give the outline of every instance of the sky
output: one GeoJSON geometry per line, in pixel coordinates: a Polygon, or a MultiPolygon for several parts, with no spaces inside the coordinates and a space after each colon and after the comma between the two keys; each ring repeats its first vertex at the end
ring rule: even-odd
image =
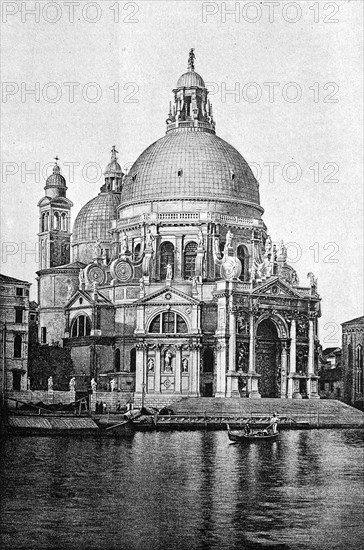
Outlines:
{"type": "Polygon", "coordinates": [[[98,194],[103,181],[102,172],[109,160],[111,146],[116,144],[121,165],[127,169],[149,145],[164,135],[169,103],[178,78],[186,70],[189,48],[195,48],[196,70],[206,81],[214,111],[217,134],[238,149],[251,166],[259,181],[265,223],[274,242],[284,241],[288,247],[288,260],[297,271],[302,286],[308,285],[307,272],[313,272],[318,279],[318,290],[322,298],[322,315],[319,332],[323,348],[341,344],[341,323],[363,314],[363,153],[362,10],[360,2],[261,2],[139,1],[135,2],[39,1],[16,2],[3,0],[1,4],[2,89],[1,180],[1,272],[32,282],[31,298],[36,299],[38,209],[37,204],[44,194],[45,179],[57,154],[68,185],[67,195],[73,201],[72,222],[83,204],[98,194]]]}

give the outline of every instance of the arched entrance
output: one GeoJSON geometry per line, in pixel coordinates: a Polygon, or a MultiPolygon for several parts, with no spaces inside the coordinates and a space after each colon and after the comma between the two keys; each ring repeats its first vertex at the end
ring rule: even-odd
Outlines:
{"type": "Polygon", "coordinates": [[[280,350],[278,332],[275,324],[269,319],[264,319],[259,324],[257,328],[256,341],[256,372],[261,375],[258,384],[259,392],[263,398],[275,398],[280,397],[280,377],[279,358],[280,350]]]}

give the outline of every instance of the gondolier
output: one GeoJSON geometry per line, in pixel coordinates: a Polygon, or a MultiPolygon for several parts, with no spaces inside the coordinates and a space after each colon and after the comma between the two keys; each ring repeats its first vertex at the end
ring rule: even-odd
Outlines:
{"type": "Polygon", "coordinates": [[[270,420],[270,424],[268,428],[270,428],[272,429],[272,433],[274,434],[278,433],[278,424],[279,420],[275,413],[274,412],[270,420]]]}

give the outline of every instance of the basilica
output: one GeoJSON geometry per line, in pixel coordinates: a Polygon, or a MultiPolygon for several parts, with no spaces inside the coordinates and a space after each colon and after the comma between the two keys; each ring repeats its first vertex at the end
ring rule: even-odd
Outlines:
{"type": "Polygon", "coordinates": [[[263,220],[258,184],[248,164],[236,149],[217,135],[214,117],[204,80],[195,70],[195,56],[191,49],[187,71],[178,78],[167,117],[165,135],[142,152],[126,175],[118,162],[118,151],[113,146],[99,194],[82,207],[76,218],[71,232],[71,201],[67,196],[67,185],[57,161],[45,184],[45,195],[39,202],[39,232],[40,268],[38,272],[39,338],[43,344],[58,342],[72,353],[76,386],[85,389],[92,383],[100,389],[132,393],[135,399],[152,397],[161,404],[184,396],[261,398],[318,398],[317,356],[319,347],[317,332],[320,303],[315,276],[309,272],[307,286],[300,286],[296,272],[287,262],[287,251],[283,241],[274,245],[263,220]]]}

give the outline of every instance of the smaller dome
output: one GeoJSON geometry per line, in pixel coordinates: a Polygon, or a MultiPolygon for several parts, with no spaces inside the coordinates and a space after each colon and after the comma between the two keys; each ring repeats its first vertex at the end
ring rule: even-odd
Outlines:
{"type": "Polygon", "coordinates": [[[117,173],[120,173],[121,177],[123,175],[121,166],[118,162],[116,146],[114,145],[111,150],[111,159],[110,163],[106,166],[104,174],[105,175],[117,173]]]}
{"type": "Polygon", "coordinates": [[[177,88],[188,87],[196,87],[205,88],[205,84],[203,78],[197,73],[192,69],[185,73],[180,76],[177,83],[177,88]]]}
{"type": "Polygon", "coordinates": [[[112,172],[122,172],[122,169],[120,165],[117,161],[118,160],[114,159],[106,166],[104,174],[106,174],[112,172]]]}
{"type": "Polygon", "coordinates": [[[53,173],[47,178],[46,183],[46,187],[66,187],[66,182],[65,178],[61,175],[60,170],[60,168],[57,163],[53,168],[53,173]]]}
{"type": "Polygon", "coordinates": [[[110,228],[112,220],[116,219],[118,206],[120,201],[120,194],[112,192],[101,192],[99,195],[92,199],[81,208],[75,220],[73,228],[72,245],[84,242],[95,242],[97,239],[103,242],[111,241],[111,237],[108,231],[110,228]]]}

